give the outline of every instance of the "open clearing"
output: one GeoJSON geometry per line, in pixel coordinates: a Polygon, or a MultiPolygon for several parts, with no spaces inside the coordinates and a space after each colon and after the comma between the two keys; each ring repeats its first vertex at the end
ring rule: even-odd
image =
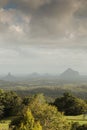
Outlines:
{"type": "Polygon", "coordinates": [[[86,116],[82,115],[78,115],[80,116],[66,116],[66,119],[70,122],[80,122],[78,123],[82,125],[83,124],[87,124],[87,114],[86,116]]]}

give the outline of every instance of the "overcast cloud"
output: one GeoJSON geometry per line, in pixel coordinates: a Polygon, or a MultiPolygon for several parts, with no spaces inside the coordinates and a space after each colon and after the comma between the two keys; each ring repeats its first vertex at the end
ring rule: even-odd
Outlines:
{"type": "Polygon", "coordinates": [[[76,69],[82,73],[87,73],[86,70],[87,62],[87,51],[86,53],[87,47],[87,0],[0,0],[0,57],[1,61],[0,63],[1,69],[1,73],[11,71],[15,73],[23,71],[23,74],[25,71],[25,73],[31,70],[31,72],[37,71],[38,72],[45,72],[54,73],[57,71],[63,70],[69,67],[76,69]],[[81,63],[82,61],[83,59],[83,63],[81,63]]]}

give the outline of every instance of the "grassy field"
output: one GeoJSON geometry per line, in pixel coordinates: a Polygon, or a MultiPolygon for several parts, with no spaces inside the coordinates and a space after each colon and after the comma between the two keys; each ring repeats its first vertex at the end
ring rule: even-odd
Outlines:
{"type": "MultiPolygon", "coordinates": [[[[78,123],[82,125],[83,124],[87,124],[87,117],[86,115],[85,119],[83,115],[78,115],[80,116],[66,116],[66,119],[70,122],[80,122],[78,123]]],[[[0,130],[9,130],[9,125],[11,121],[13,118],[6,118],[8,119],[1,120],[0,123],[0,130]]]]}
{"type": "Polygon", "coordinates": [[[70,122],[80,122],[78,123],[82,125],[83,124],[87,124],[87,116],[84,117],[84,115],[80,115],[78,116],[66,116],[66,119],[70,122]]]}
{"type": "Polygon", "coordinates": [[[13,118],[6,118],[8,119],[4,119],[0,121],[0,130],[9,130],[9,125],[11,121],[13,118]]]}

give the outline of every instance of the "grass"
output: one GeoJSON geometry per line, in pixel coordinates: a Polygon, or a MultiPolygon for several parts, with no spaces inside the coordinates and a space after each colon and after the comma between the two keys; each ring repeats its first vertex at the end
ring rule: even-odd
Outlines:
{"type": "Polygon", "coordinates": [[[9,130],[9,125],[11,121],[13,118],[14,117],[9,117],[11,118],[7,118],[0,121],[0,130],[9,130]]]}
{"type": "Polygon", "coordinates": [[[83,124],[87,124],[87,117],[86,115],[84,119],[84,115],[80,115],[78,116],[66,116],[66,119],[70,122],[78,122],[81,126],[83,124]]]}
{"type": "Polygon", "coordinates": [[[9,125],[10,121],[8,120],[4,120],[0,122],[0,130],[8,130],[9,129],[9,125]]]}

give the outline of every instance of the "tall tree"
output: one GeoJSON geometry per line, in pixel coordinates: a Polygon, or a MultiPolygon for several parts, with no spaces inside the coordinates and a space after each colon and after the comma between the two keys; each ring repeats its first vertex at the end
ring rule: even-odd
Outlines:
{"type": "Polygon", "coordinates": [[[42,130],[42,128],[39,122],[35,122],[34,118],[29,108],[28,108],[24,109],[24,110],[21,116],[21,117],[16,118],[16,119],[11,122],[10,127],[11,128],[14,130],[42,130]]]}

